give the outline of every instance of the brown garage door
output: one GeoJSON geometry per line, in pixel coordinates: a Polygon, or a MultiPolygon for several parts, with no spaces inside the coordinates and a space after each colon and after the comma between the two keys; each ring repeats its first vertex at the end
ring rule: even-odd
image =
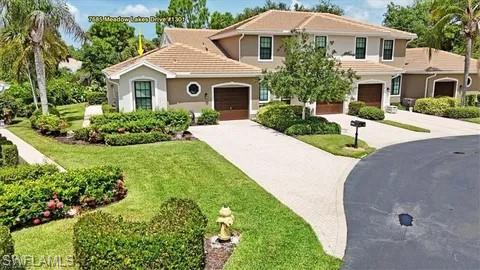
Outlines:
{"type": "Polygon", "coordinates": [[[328,114],[343,113],[343,102],[329,102],[331,103],[325,102],[321,102],[317,101],[316,106],[316,114],[319,115],[324,114],[328,114]]]}
{"type": "Polygon", "coordinates": [[[358,100],[361,101],[365,102],[367,106],[373,106],[381,108],[382,92],[382,84],[360,84],[358,87],[358,100]]]}
{"type": "Polygon", "coordinates": [[[445,96],[454,97],[455,82],[451,81],[447,81],[449,82],[435,82],[435,86],[434,95],[436,97],[441,96],[445,96]]]}
{"type": "Polygon", "coordinates": [[[220,120],[228,120],[249,119],[249,93],[248,95],[249,87],[230,87],[228,88],[214,88],[214,109],[220,112],[220,120]]]}

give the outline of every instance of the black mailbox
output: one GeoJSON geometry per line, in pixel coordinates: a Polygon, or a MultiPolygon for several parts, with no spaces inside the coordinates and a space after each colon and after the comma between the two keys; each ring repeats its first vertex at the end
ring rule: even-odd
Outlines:
{"type": "Polygon", "coordinates": [[[351,126],[356,127],[366,127],[366,122],[358,120],[352,120],[350,124],[351,126]]]}

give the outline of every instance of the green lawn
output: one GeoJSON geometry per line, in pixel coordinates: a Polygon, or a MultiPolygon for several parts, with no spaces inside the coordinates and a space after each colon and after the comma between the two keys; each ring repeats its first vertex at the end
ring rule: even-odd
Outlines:
{"type": "Polygon", "coordinates": [[[480,118],[472,118],[468,119],[462,119],[465,121],[473,123],[480,124],[480,118]]]}
{"type": "Polygon", "coordinates": [[[406,129],[411,131],[418,132],[430,133],[430,130],[416,126],[402,123],[390,120],[380,120],[382,121],[378,121],[378,122],[393,126],[400,128],[406,129]]]}
{"type": "MultiPolygon", "coordinates": [[[[170,196],[193,198],[209,218],[208,230],[211,235],[219,229],[215,223],[218,211],[223,204],[230,205],[236,218],[234,225],[235,230],[241,232],[241,242],[227,264],[227,269],[339,269],[341,261],[325,254],[311,227],[303,220],[203,142],[199,141],[167,142],[156,144],[116,147],[62,144],[51,138],[40,136],[29,128],[29,123],[25,121],[8,128],[13,132],[67,169],[103,165],[113,165],[121,167],[125,172],[128,194],[126,199],[101,209],[108,212],[121,215],[130,220],[148,220],[156,214],[161,203],[170,196]]],[[[75,219],[65,219],[14,232],[15,247],[18,254],[39,256],[44,255],[72,255],[72,229],[75,219]]]]}
{"type": "Polygon", "coordinates": [[[335,155],[345,156],[350,157],[357,158],[361,158],[375,151],[375,148],[369,147],[367,143],[361,140],[358,140],[358,147],[360,148],[356,149],[346,146],[354,143],[354,138],[346,135],[304,135],[302,136],[298,136],[297,138],[304,142],[331,153],[335,155]]]}
{"type": "Polygon", "coordinates": [[[83,123],[84,115],[86,104],[84,103],[79,103],[81,104],[66,105],[62,106],[58,106],[57,108],[64,119],[70,123],[69,129],[74,130],[81,128],[83,123]]]}

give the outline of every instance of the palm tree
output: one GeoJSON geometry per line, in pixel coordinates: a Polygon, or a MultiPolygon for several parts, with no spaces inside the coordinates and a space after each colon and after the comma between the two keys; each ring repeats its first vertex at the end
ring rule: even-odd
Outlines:
{"type": "Polygon", "coordinates": [[[464,81],[460,91],[462,107],[465,103],[465,97],[470,69],[470,65],[472,53],[472,44],[479,33],[480,29],[480,0],[434,0],[432,8],[432,19],[434,20],[436,29],[444,29],[446,25],[457,24],[462,26],[465,39],[465,51],[464,74],[464,81]]]}
{"type": "Polygon", "coordinates": [[[85,36],[83,31],[75,21],[74,17],[70,12],[66,2],[62,0],[0,0],[0,14],[5,13],[4,23],[6,28],[13,26],[18,29],[20,21],[23,25],[23,33],[26,34],[33,53],[34,61],[42,111],[43,114],[48,114],[48,104],[46,86],[45,63],[44,52],[49,50],[46,45],[46,40],[58,34],[59,29],[63,30],[68,34],[72,34],[74,38],[84,40],[85,36]]]}

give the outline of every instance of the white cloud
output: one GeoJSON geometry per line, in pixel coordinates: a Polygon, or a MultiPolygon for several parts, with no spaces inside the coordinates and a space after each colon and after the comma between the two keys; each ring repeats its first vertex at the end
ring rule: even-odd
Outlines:
{"type": "Polygon", "coordinates": [[[352,6],[348,6],[346,7],[345,8],[345,12],[346,16],[357,20],[366,22],[370,22],[374,21],[371,17],[371,15],[369,11],[356,7],[352,6]]]}
{"type": "Polygon", "coordinates": [[[66,3],[67,6],[70,12],[75,18],[78,22],[78,20],[80,17],[80,13],[79,9],[75,6],[69,3],[66,3]]]}
{"type": "Polygon", "coordinates": [[[121,9],[117,10],[116,14],[123,16],[147,16],[154,15],[157,10],[156,8],[149,9],[145,6],[141,4],[137,4],[135,5],[128,5],[121,9]]]}
{"type": "Polygon", "coordinates": [[[394,0],[396,1],[390,0],[366,0],[367,3],[370,7],[380,9],[386,8],[387,6],[390,2],[394,2],[397,5],[401,5],[403,6],[408,5],[413,3],[413,0],[394,0]]]}

